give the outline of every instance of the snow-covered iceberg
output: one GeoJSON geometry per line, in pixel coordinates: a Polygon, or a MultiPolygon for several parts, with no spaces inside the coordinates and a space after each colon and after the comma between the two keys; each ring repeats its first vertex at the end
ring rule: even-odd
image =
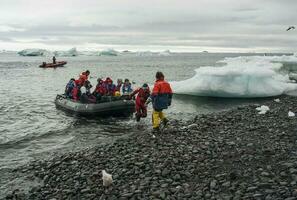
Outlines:
{"type": "Polygon", "coordinates": [[[44,49],[25,49],[23,50],[18,52],[19,55],[24,56],[45,56],[49,54],[50,54],[50,52],[44,49]]]}
{"type": "Polygon", "coordinates": [[[99,51],[99,56],[117,56],[118,54],[118,52],[113,49],[106,49],[104,50],[100,52],[99,51]]]}
{"type": "Polygon", "coordinates": [[[208,67],[201,67],[196,70],[196,75],[189,79],[177,82],[172,82],[172,86],[175,93],[202,96],[225,97],[232,97],[247,98],[262,97],[277,96],[297,89],[297,85],[290,80],[288,74],[282,72],[283,62],[288,61],[297,63],[297,57],[293,56],[243,56],[245,57],[227,58],[219,62],[225,63],[225,66],[219,67],[210,66],[208,67]]]}
{"type": "Polygon", "coordinates": [[[71,48],[70,50],[66,51],[55,51],[53,52],[55,56],[69,57],[74,56],[78,56],[78,52],[76,48],[71,48]]]}

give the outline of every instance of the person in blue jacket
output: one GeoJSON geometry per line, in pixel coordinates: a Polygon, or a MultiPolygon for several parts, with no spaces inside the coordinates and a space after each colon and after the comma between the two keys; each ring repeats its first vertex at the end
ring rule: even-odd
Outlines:
{"type": "Polygon", "coordinates": [[[71,98],[72,98],[72,91],[75,86],[75,79],[73,78],[71,78],[67,84],[65,88],[65,93],[66,97],[71,98]]]}
{"type": "Polygon", "coordinates": [[[130,79],[125,79],[124,83],[122,87],[122,94],[124,95],[128,95],[132,93],[133,91],[132,86],[129,80],[130,79]]]}

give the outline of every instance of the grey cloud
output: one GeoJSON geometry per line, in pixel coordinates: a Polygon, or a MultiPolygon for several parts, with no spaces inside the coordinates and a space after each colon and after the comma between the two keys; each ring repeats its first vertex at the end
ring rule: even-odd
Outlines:
{"type": "Polygon", "coordinates": [[[295,10],[297,6],[297,1],[289,0],[280,1],[276,0],[248,1],[226,0],[198,1],[190,0],[183,2],[176,0],[165,0],[146,2],[142,2],[134,0],[128,0],[123,3],[113,0],[94,1],[90,0],[65,0],[58,5],[63,6],[64,10],[59,7],[57,9],[53,8],[55,15],[49,15],[47,6],[56,5],[48,0],[41,1],[29,0],[32,4],[31,13],[24,15],[24,7],[28,8],[27,1],[21,0],[19,4],[13,3],[4,3],[4,12],[0,13],[0,21],[6,26],[14,27],[23,31],[0,32],[0,46],[2,50],[1,41],[14,43],[21,47],[30,47],[31,43],[37,44],[61,46],[83,46],[89,43],[106,45],[131,46],[161,46],[174,48],[181,47],[197,48],[204,47],[236,48],[241,49],[260,49],[279,48],[285,51],[292,51],[297,46],[296,31],[285,32],[288,25],[297,25],[297,14],[295,10]]]}

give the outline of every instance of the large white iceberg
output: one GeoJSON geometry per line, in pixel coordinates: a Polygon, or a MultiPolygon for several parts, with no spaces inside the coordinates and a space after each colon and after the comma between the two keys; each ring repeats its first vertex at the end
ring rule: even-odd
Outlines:
{"type": "Polygon", "coordinates": [[[226,66],[218,67],[211,66],[207,67],[201,67],[196,70],[196,75],[189,79],[177,82],[172,82],[172,86],[175,93],[202,96],[225,97],[232,97],[247,98],[262,97],[277,96],[297,89],[297,85],[290,80],[288,74],[284,74],[280,71],[283,65],[282,62],[288,61],[297,63],[297,57],[293,56],[243,56],[245,57],[227,58],[219,62],[224,62],[226,66]]]}
{"type": "Polygon", "coordinates": [[[118,52],[113,49],[106,49],[104,50],[100,52],[99,51],[99,56],[117,56],[118,54],[118,52]]]}
{"type": "Polygon", "coordinates": [[[78,56],[78,52],[76,48],[71,48],[70,50],[66,51],[55,51],[53,52],[55,56],[61,56],[65,57],[78,56]]]}
{"type": "Polygon", "coordinates": [[[18,52],[19,55],[24,56],[45,56],[47,55],[51,53],[46,50],[42,49],[25,49],[23,50],[18,52]]]}

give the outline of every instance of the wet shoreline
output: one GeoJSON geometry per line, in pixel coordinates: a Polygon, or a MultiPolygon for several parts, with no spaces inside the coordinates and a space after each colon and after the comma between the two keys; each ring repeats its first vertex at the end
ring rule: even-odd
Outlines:
{"type": "Polygon", "coordinates": [[[7,194],[6,199],[18,198],[23,199],[159,199],[284,199],[291,200],[297,198],[297,150],[296,117],[288,117],[288,111],[297,112],[297,101],[296,97],[282,96],[279,103],[271,100],[260,105],[267,105],[270,109],[265,115],[259,115],[255,108],[259,106],[255,104],[238,107],[234,109],[205,115],[199,115],[193,119],[186,122],[172,120],[170,125],[163,133],[153,136],[149,130],[141,130],[127,138],[120,138],[111,144],[98,146],[94,148],[55,157],[50,160],[31,162],[27,165],[14,170],[15,177],[22,177],[32,185],[22,192],[22,186],[17,190],[12,190],[7,194]],[[109,187],[102,187],[101,170],[105,170],[113,175],[114,183],[109,187]]]}

